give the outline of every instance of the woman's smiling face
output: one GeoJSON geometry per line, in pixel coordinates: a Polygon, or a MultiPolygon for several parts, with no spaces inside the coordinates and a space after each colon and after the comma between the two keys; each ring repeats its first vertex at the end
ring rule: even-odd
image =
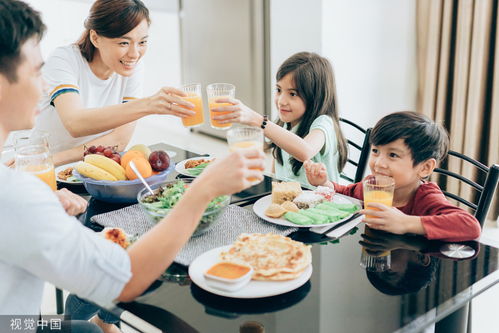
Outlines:
{"type": "Polygon", "coordinates": [[[128,76],[132,75],[139,61],[145,53],[147,49],[147,43],[149,27],[148,23],[145,19],[128,33],[118,38],[109,38],[98,35],[92,31],[92,42],[98,51],[98,55],[107,72],[112,74],[114,72],[124,76],[128,76]]]}

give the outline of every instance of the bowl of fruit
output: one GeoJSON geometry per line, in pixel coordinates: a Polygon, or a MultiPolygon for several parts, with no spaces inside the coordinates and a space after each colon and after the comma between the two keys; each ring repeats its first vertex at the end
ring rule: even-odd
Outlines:
{"type": "MultiPolygon", "coordinates": [[[[138,193],[137,200],[143,209],[154,223],[156,223],[169,213],[182,196],[193,180],[194,179],[183,179],[179,180],[169,181],[152,186],[154,196],[145,188],[138,193]]],[[[230,196],[225,195],[214,198],[208,205],[204,212],[198,225],[192,236],[197,236],[203,234],[215,225],[218,217],[230,203],[230,196]]]]}
{"type": "Polygon", "coordinates": [[[163,151],[151,151],[144,145],[137,145],[132,147],[127,151],[120,154],[116,151],[116,147],[110,146],[106,147],[100,146],[93,146],[86,148],[83,161],[76,164],[73,173],[74,176],[82,181],[88,193],[98,200],[114,203],[133,203],[137,201],[137,193],[142,190],[144,186],[136,174],[130,167],[129,163],[133,160],[137,168],[148,184],[152,185],[164,182],[169,173],[174,169],[174,163],[170,159],[167,153],[163,151]]]}

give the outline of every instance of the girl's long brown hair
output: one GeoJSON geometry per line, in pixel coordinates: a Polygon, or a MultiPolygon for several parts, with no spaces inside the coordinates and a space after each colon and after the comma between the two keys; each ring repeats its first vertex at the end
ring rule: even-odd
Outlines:
{"type": "MultiPolygon", "coordinates": [[[[286,74],[291,74],[299,97],[303,99],[306,108],[305,112],[300,121],[296,134],[303,138],[309,133],[312,122],[318,117],[322,115],[327,115],[332,118],[337,139],[339,156],[338,163],[338,171],[342,171],[347,161],[348,155],[347,141],[343,135],[339,123],[339,117],[337,107],[337,101],[334,74],[331,64],[327,59],[315,53],[305,52],[299,52],[287,59],[279,68],[276,75],[276,82],[280,81],[286,74]]],[[[283,161],[281,153],[281,148],[273,143],[271,143],[272,153],[277,162],[282,165],[283,161]]],[[[290,156],[289,162],[291,163],[293,173],[297,175],[303,163],[290,156]]],[[[277,124],[281,126],[286,125],[286,130],[291,130],[291,124],[278,120],[277,124]]]]}
{"type": "Polygon", "coordinates": [[[90,30],[94,30],[99,35],[109,38],[117,38],[126,34],[132,30],[145,19],[150,25],[149,11],[142,1],[138,0],[96,0],[92,6],[89,15],[85,21],[84,25],[86,29],[78,41],[77,44],[83,56],[88,62],[92,62],[95,52],[95,48],[90,39],[90,30]]]}

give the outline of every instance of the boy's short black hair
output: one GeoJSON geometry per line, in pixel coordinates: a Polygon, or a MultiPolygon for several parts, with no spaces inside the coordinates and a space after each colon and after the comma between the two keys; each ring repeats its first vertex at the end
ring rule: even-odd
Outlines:
{"type": "Polygon", "coordinates": [[[32,37],[37,37],[40,41],[45,30],[45,26],[42,21],[39,13],[33,9],[27,4],[21,1],[15,0],[0,0],[0,73],[7,78],[9,82],[13,83],[17,81],[17,70],[20,63],[24,60],[21,54],[21,49],[25,42],[32,37]]]}
{"type": "MultiPolygon", "coordinates": [[[[429,286],[435,279],[436,272],[439,265],[439,260],[430,256],[428,265],[423,265],[409,261],[405,272],[397,273],[390,271],[391,270],[380,272],[366,271],[367,278],[374,287],[381,292],[387,295],[401,295],[410,293],[414,293],[429,286]]],[[[398,251],[409,251],[404,249],[398,251]]]]}
{"type": "Polygon", "coordinates": [[[431,158],[436,159],[437,163],[443,160],[447,155],[449,143],[449,138],[446,130],[440,125],[436,123],[424,115],[408,111],[391,113],[384,117],[376,124],[371,133],[370,142],[376,146],[388,144],[399,139],[403,139],[405,144],[408,146],[411,152],[414,166],[431,158]]]}

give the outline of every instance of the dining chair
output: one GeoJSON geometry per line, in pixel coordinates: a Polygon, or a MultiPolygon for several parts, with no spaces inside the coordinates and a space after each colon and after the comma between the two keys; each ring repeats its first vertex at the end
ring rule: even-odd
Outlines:
{"type": "Polygon", "coordinates": [[[340,174],[341,178],[352,183],[356,183],[361,181],[367,167],[370,150],[370,144],[369,139],[372,128],[365,129],[350,120],[343,118],[339,118],[340,122],[349,127],[344,127],[345,133],[349,133],[352,128],[354,131],[355,135],[346,135],[349,149],[347,164],[344,169],[340,174]],[[348,175],[345,173],[348,172],[348,175]]]}
{"type": "Polygon", "coordinates": [[[482,179],[485,178],[483,182],[479,183],[471,179],[465,177],[457,173],[442,167],[435,168],[434,173],[442,175],[456,179],[462,183],[474,189],[477,194],[474,200],[470,201],[455,193],[448,192],[447,190],[442,190],[444,195],[457,201],[472,209],[474,211],[474,215],[482,227],[484,223],[491,204],[498,183],[499,175],[499,164],[494,164],[488,167],[480,162],[465,155],[451,150],[448,154],[448,159],[453,158],[459,159],[465,162],[470,166],[475,168],[482,173],[482,179]]]}
{"type": "MultiPolygon", "coordinates": [[[[493,164],[489,167],[483,164],[478,161],[458,152],[449,150],[447,159],[459,159],[476,170],[478,175],[477,179],[486,179],[482,182],[473,180],[442,167],[434,168],[434,174],[439,174],[445,177],[450,177],[457,180],[466,186],[469,186],[475,190],[476,194],[473,196],[474,200],[470,201],[455,193],[450,192],[445,189],[441,189],[444,195],[461,203],[470,208],[474,211],[474,216],[483,228],[498,182],[499,176],[499,164],[493,164]]],[[[467,320],[456,320],[450,324],[459,327],[465,326],[465,330],[469,333],[471,333],[472,305],[470,301],[466,306],[455,312],[467,312],[467,316],[461,316],[461,318],[467,318],[467,320]]]]}

